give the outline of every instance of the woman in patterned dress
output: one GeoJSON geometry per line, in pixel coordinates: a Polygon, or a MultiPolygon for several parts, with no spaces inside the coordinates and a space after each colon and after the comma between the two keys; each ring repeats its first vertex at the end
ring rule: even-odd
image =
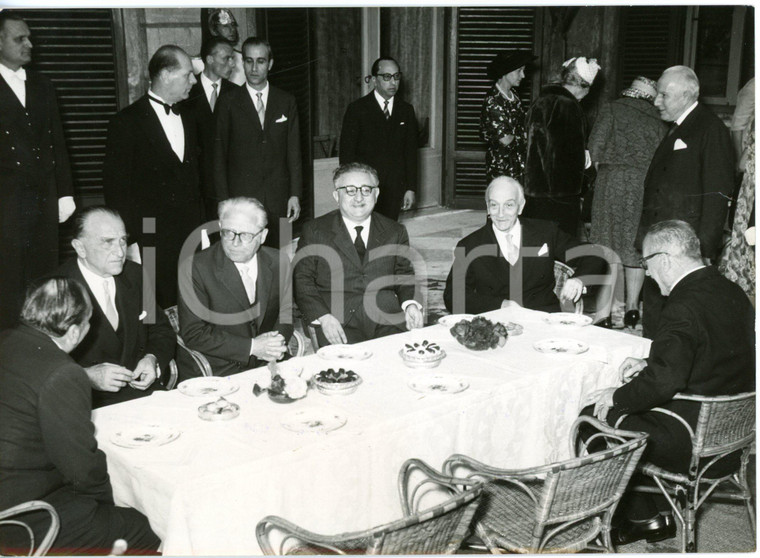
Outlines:
{"type": "Polygon", "coordinates": [[[515,90],[525,76],[525,66],[536,58],[532,53],[525,51],[506,51],[498,54],[487,68],[488,79],[495,82],[484,101],[480,121],[480,137],[488,144],[486,155],[486,176],[488,182],[499,176],[510,176],[521,182],[523,176],[527,143],[525,128],[526,112],[518,95],[515,90]]]}

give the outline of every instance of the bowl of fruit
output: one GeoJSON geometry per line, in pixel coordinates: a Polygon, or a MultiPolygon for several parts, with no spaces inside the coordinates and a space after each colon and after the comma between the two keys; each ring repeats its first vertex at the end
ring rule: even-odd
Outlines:
{"type": "Polygon", "coordinates": [[[320,371],[311,378],[313,384],[319,392],[328,395],[347,395],[355,392],[362,381],[361,377],[354,371],[341,368],[337,370],[330,368],[329,369],[320,371]]]}

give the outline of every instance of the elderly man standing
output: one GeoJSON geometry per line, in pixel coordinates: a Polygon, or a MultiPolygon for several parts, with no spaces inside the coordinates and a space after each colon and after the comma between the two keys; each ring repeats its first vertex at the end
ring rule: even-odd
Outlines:
{"type": "MultiPolygon", "coordinates": [[[[567,261],[566,251],[581,245],[551,221],[519,218],[526,204],[522,187],[517,180],[507,177],[498,177],[487,186],[485,197],[489,219],[485,225],[460,241],[455,250],[455,259],[447,279],[444,294],[445,307],[451,312],[479,313],[506,307],[516,303],[530,309],[552,312],[560,311],[560,302],[555,294],[554,260],[567,261]],[[482,255],[473,255],[476,250],[482,255]]],[[[582,294],[584,283],[580,278],[569,278],[560,293],[563,301],[577,301],[582,294]]],[[[575,275],[583,275],[593,271],[593,257],[578,258],[579,265],[575,275]]]]}
{"type": "Polygon", "coordinates": [[[408,257],[409,239],[405,227],[374,211],[380,193],[377,172],[371,167],[358,162],[339,166],[332,177],[335,188],[333,195],[340,208],[305,224],[299,241],[295,259],[294,278],[295,299],[306,323],[318,323],[317,334],[320,345],[358,342],[421,327],[423,323],[421,304],[415,300],[414,270],[408,257]]]}
{"type": "Polygon", "coordinates": [[[398,63],[393,58],[380,58],[373,63],[371,80],[374,90],[367,95],[351,103],[346,110],[341,131],[339,156],[341,165],[356,162],[367,164],[377,171],[382,191],[376,211],[396,221],[401,210],[408,210],[414,205],[417,180],[417,161],[418,139],[417,122],[413,106],[396,97],[402,76],[398,63]]]}
{"type": "MultiPolygon", "coordinates": [[[[280,286],[285,279],[279,274],[279,251],[262,245],[268,235],[266,209],[255,198],[239,197],[222,201],[219,205],[221,240],[193,257],[191,276],[180,273],[180,301],[178,308],[181,334],[188,347],[205,355],[215,375],[224,376],[259,366],[266,362],[279,360],[285,353],[287,343],[293,333],[291,304],[286,299],[281,309],[280,286]]],[[[181,352],[179,356],[180,374],[181,379],[197,375],[193,363],[182,359],[186,356],[181,352]]]]}
{"type": "Polygon", "coordinates": [[[189,57],[180,47],[165,44],[158,49],[149,62],[150,90],[146,95],[115,115],[109,124],[103,172],[105,203],[122,214],[132,244],[129,250],[155,246],[155,271],[155,288],[158,305],[167,308],[176,304],[177,265],[182,245],[190,233],[202,223],[202,205],[199,184],[198,151],[195,125],[190,115],[179,110],[178,103],[188,97],[191,87],[196,82],[189,57]]]}
{"type": "Polygon", "coordinates": [[[58,263],[58,223],[66,221],[75,209],[68,156],[53,85],[41,75],[23,68],[32,59],[32,46],[29,28],[23,19],[8,9],[0,12],[0,138],[0,172],[2,183],[0,190],[0,255],[0,330],[11,326],[19,315],[27,281],[54,270],[58,263]]]}
{"type": "Polygon", "coordinates": [[[116,211],[100,206],[85,208],[75,216],[73,246],[77,256],[64,263],[56,273],[77,280],[87,287],[93,306],[89,334],[70,355],[85,369],[93,387],[93,408],[138,398],[149,394],[159,385],[155,382],[162,374],[168,378],[169,362],[174,356],[176,337],[163,311],[157,307],[155,323],[148,324],[146,306],[143,296],[143,274],[139,264],[126,260],[127,236],[123,221],[116,211]]]}
{"type": "MultiPolygon", "coordinates": [[[[685,66],[674,66],[664,71],[658,82],[658,94],[654,101],[662,120],[673,123],[671,130],[663,139],[653,157],[646,176],[643,206],[635,247],[641,252],[644,235],[652,224],[669,219],[681,219],[693,226],[700,241],[703,256],[712,262],[719,256],[728,200],[733,193],[734,171],[733,151],[728,129],[716,115],[699,103],[699,81],[694,71],[685,66]]],[[[643,332],[645,337],[653,338],[664,302],[653,279],[649,278],[644,282],[643,295],[644,299],[643,332]]]]}
{"type": "MultiPolygon", "coordinates": [[[[741,288],[719,274],[715,267],[703,265],[700,242],[694,229],[685,221],[669,220],[653,225],[643,240],[641,263],[647,274],[655,281],[666,300],[648,358],[644,360],[629,358],[621,365],[620,372],[624,385],[593,393],[589,403],[594,403],[593,414],[612,425],[623,429],[650,433],[644,459],[673,472],[686,473],[690,463],[691,440],[688,432],[677,418],[651,410],[655,407],[664,408],[683,419],[695,429],[700,403],[673,399],[676,393],[711,396],[736,394],[755,390],[755,353],[754,310],[741,288]]],[[[621,502],[621,511],[626,519],[612,537],[619,545],[645,538],[651,542],[675,536],[676,528],[673,518],[660,510],[668,509],[667,504],[642,494],[633,494],[621,502]]]]}

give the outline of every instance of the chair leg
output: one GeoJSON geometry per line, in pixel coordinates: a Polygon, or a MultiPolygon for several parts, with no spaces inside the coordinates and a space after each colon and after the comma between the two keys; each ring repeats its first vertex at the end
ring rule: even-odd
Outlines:
{"type": "Polygon", "coordinates": [[[677,497],[682,504],[684,519],[683,525],[684,527],[682,538],[682,552],[692,553],[696,552],[695,528],[696,514],[696,493],[694,489],[688,490],[682,487],[677,487],[682,490],[680,495],[677,488],[677,497]]]}

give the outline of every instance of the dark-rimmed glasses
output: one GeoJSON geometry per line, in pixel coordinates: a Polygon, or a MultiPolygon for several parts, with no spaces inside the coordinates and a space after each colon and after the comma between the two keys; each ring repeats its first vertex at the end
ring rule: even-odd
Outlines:
{"type": "Polygon", "coordinates": [[[390,74],[391,73],[376,74],[375,77],[380,78],[382,78],[383,81],[388,82],[392,80],[390,79],[395,79],[396,81],[400,81],[402,77],[402,72],[396,72],[398,73],[390,74]]]}
{"type": "Polygon", "coordinates": [[[264,231],[266,227],[261,229],[257,233],[245,232],[237,232],[230,229],[221,228],[220,233],[222,238],[229,241],[234,242],[237,237],[244,244],[248,244],[252,243],[255,238],[264,231]]]}
{"type": "Polygon", "coordinates": [[[357,192],[361,192],[362,196],[366,197],[370,195],[377,186],[361,185],[363,186],[351,186],[337,187],[336,190],[344,190],[347,195],[351,197],[356,196],[357,192]]]}
{"type": "Polygon", "coordinates": [[[662,252],[656,252],[649,255],[645,257],[640,258],[639,261],[640,265],[645,271],[648,270],[648,260],[658,255],[670,255],[668,254],[670,253],[661,251],[662,252]]]}

